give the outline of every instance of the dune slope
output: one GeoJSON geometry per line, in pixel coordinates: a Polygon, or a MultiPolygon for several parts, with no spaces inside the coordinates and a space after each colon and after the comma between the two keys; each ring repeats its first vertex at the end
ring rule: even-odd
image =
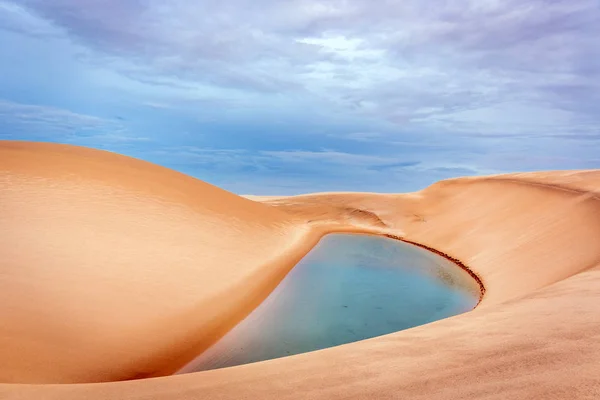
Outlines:
{"type": "Polygon", "coordinates": [[[0,343],[0,382],[86,382],[118,380],[169,374],[194,356],[256,304],[312,245],[305,229],[290,222],[289,216],[271,207],[250,201],[190,177],[141,161],[102,151],[50,144],[0,142],[0,343]]]}
{"type": "Polygon", "coordinates": [[[256,305],[324,232],[358,231],[393,235],[434,248],[464,262],[482,279],[487,291],[480,306],[472,312],[398,333],[307,354],[220,370],[142,380],[76,385],[0,384],[0,398],[92,399],[115,398],[141,399],[242,398],[370,398],[477,399],[532,398],[596,399],[600,397],[600,308],[600,171],[561,171],[447,180],[413,194],[326,193],[301,196],[244,199],[194,179],[154,165],[105,152],[67,146],[10,142],[0,145],[0,209],[0,226],[9,227],[0,232],[0,359],[12,362],[0,364],[0,382],[96,382],[166,374],[202,349],[256,305]]]}

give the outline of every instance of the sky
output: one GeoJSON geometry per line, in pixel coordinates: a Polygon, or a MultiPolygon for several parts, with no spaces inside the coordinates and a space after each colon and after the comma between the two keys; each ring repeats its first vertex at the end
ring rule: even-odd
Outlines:
{"type": "Polygon", "coordinates": [[[520,171],[600,168],[600,0],[218,0],[0,0],[0,139],[67,143],[114,151],[170,167],[239,194],[287,195],[319,191],[358,191],[403,192],[419,190],[436,181],[452,177],[520,171]]]}

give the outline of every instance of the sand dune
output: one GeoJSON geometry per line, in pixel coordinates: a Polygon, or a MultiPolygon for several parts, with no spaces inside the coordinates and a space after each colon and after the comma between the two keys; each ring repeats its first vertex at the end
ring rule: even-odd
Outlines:
{"type": "Polygon", "coordinates": [[[307,229],[291,222],[289,216],[273,208],[250,201],[181,174],[140,161],[105,152],[64,146],[8,142],[0,148],[1,171],[0,218],[1,289],[0,359],[12,361],[0,363],[0,381],[34,383],[109,381],[168,374],[209,344],[220,331],[229,329],[246,312],[260,301],[265,290],[269,291],[296,260],[315,243],[307,229]]]}
{"type": "Polygon", "coordinates": [[[0,141],[0,331],[0,398],[88,399],[295,398],[348,398],[501,399],[600,398],[600,175],[600,171],[562,171],[463,178],[439,182],[420,192],[408,194],[327,193],[290,197],[242,198],[190,177],[145,162],[106,152],[60,145],[0,141]],[[170,374],[217,339],[259,303],[324,233],[350,231],[390,234],[434,248],[462,261],[480,277],[487,290],[480,306],[473,312],[394,334],[307,354],[215,371],[122,382],[108,382],[170,374]],[[105,383],[72,385],[84,382],[105,383]]]}

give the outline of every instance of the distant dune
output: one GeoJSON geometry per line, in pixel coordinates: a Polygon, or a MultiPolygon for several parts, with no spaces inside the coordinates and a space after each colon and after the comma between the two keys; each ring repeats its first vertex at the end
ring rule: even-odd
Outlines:
{"type": "Polygon", "coordinates": [[[327,193],[288,197],[240,197],[193,178],[153,164],[112,153],[65,145],[0,141],[0,383],[0,399],[193,399],[384,398],[443,399],[469,398],[486,399],[600,399],[600,170],[542,172],[455,179],[439,182],[419,192],[407,194],[327,193]],[[203,351],[258,305],[322,235],[331,232],[358,232],[388,234],[427,246],[461,261],[480,277],[486,290],[480,305],[472,312],[405,331],[321,351],[227,369],[166,377],[203,351]]]}

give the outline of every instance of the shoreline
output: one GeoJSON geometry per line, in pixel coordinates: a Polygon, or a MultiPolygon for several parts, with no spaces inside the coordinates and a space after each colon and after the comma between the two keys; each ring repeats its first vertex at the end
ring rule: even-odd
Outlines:
{"type": "Polygon", "coordinates": [[[460,260],[449,255],[441,251],[421,243],[415,242],[399,236],[391,234],[383,234],[383,236],[416,246],[422,248],[440,256],[455,264],[458,267],[462,269],[469,274],[470,277],[478,284],[479,288],[479,299],[477,304],[474,309],[481,303],[485,295],[486,289],[481,278],[469,267],[460,260]]]}

